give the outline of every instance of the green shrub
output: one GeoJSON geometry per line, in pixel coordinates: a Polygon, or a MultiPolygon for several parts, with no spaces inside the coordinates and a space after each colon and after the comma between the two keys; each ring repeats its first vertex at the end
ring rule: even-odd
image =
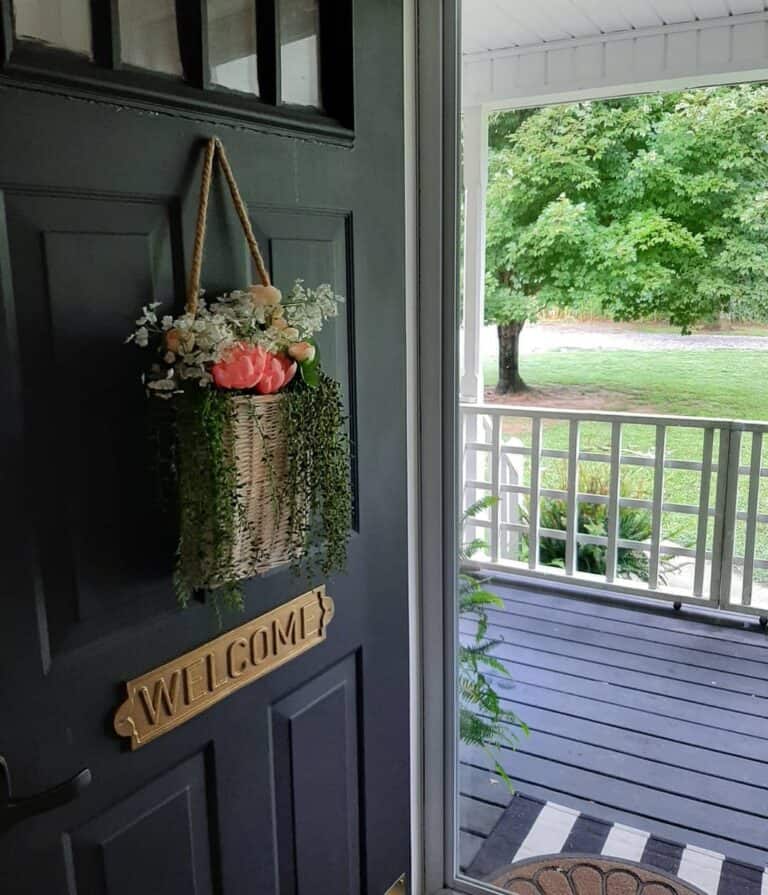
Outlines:
{"type": "MultiPolygon", "coordinates": [[[[622,507],[619,512],[619,540],[648,541],[652,533],[652,517],[649,509],[622,507]]],[[[578,532],[607,538],[608,530],[608,507],[606,503],[580,502],[578,508],[578,532]]],[[[641,550],[623,547],[617,549],[617,576],[645,581],[649,580],[649,555],[641,550]]],[[[579,543],[577,547],[577,571],[602,576],[606,573],[607,546],[579,543]]],[[[565,499],[543,497],[540,502],[540,528],[561,531],[567,530],[567,503],[565,499]]],[[[601,496],[609,495],[609,480],[600,463],[593,466],[581,465],[579,476],[579,492],[601,496]]],[[[539,560],[540,565],[564,568],[567,541],[554,538],[540,537],[539,560]]],[[[649,492],[627,475],[623,475],[620,488],[622,498],[649,499],[649,492]]],[[[521,539],[521,559],[527,560],[529,554],[528,537],[524,534],[521,539]]],[[[662,557],[660,579],[664,582],[664,575],[674,568],[667,558],[662,557]]],[[[524,504],[521,508],[521,520],[527,524],[529,520],[529,506],[524,504]]],[[[557,487],[561,490],[567,490],[567,483],[564,479],[557,487]]]]}

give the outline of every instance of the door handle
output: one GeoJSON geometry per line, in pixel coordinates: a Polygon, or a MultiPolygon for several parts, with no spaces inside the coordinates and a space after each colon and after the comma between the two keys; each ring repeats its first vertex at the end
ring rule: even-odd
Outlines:
{"type": "Polygon", "coordinates": [[[17,798],[13,796],[10,771],[4,758],[0,755],[0,832],[6,831],[17,823],[25,819],[54,809],[72,801],[90,784],[92,777],[90,769],[85,768],[71,778],[42,792],[26,798],[17,798]]]}

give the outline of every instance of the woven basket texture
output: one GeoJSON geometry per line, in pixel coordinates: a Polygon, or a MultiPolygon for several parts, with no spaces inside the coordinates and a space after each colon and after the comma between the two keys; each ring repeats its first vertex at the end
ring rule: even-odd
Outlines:
{"type": "Polygon", "coordinates": [[[235,526],[235,536],[227,569],[218,569],[218,581],[210,581],[211,585],[250,578],[286,564],[296,552],[292,547],[289,529],[289,515],[285,504],[279,497],[285,492],[288,469],[288,459],[286,441],[280,422],[281,395],[233,395],[232,449],[239,485],[239,494],[243,511],[235,526]]]}

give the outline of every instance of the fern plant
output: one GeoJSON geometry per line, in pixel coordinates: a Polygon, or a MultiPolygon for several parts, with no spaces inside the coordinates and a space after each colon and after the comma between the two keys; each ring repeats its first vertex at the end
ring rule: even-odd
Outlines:
{"type": "MultiPolygon", "coordinates": [[[[622,541],[648,542],[652,534],[652,516],[648,509],[622,506],[619,511],[618,538],[622,541]]],[[[648,582],[650,568],[648,552],[631,547],[618,547],[617,552],[616,572],[618,577],[648,582]]],[[[608,508],[606,504],[580,501],[578,505],[578,532],[606,538],[608,534],[608,508]]],[[[544,530],[567,531],[568,501],[559,498],[541,498],[538,524],[544,530]]],[[[604,577],[607,567],[607,548],[602,545],[579,543],[577,547],[577,570],[604,577]]],[[[583,464],[579,471],[579,493],[608,496],[610,488],[609,481],[599,465],[583,464]]],[[[539,544],[539,563],[544,566],[565,568],[566,540],[541,536],[539,544]]],[[[648,499],[649,494],[643,483],[624,473],[620,486],[621,498],[648,499]]],[[[668,576],[678,569],[670,557],[662,555],[660,559],[659,580],[665,585],[668,576]]],[[[529,553],[528,535],[522,535],[520,543],[520,560],[527,561],[529,553]]],[[[520,506],[521,522],[529,524],[529,507],[526,503],[520,506]]],[[[667,528],[666,537],[679,541],[681,534],[680,530],[667,528]]],[[[567,490],[568,484],[564,477],[556,486],[561,490],[567,490]]]]}
{"type": "MultiPolygon", "coordinates": [[[[485,588],[487,580],[463,569],[459,574],[459,616],[472,620],[477,624],[471,641],[460,643],[458,655],[459,732],[461,741],[468,745],[482,748],[493,762],[495,771],[514,792],[511,780],[498,759],[498,750],[505,746],[515,749],[519,742],[518,730],[526,736],[529,732],[528,727],[514,712],[504,707],[497,691],[489,678],[490,673],[506,678],[511,678],[505,665],[491,653],[503,640],[488,637],[488,608],[503,608],[503,601],[485,588]]],[[[463,514],[463,524],[495,504],[498,498],[487,497],[470,506],[463,514]]],[[[483,540],[476,539],[462,545],[459,556],[461,564],[487,546],[483,540]]]]}

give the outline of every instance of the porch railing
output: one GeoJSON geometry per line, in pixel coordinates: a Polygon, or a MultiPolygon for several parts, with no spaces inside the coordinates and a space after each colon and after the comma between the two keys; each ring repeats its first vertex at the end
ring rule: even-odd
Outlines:
{"type": "Polygon", "coordinates": [[[466,539],[479,537],[487,543],[475,559],[479,565],[503,570],[522,569],[532,575],[580,580],[595,587],[768,615],[768,466],[763,452],[768,423],[717,419],[596,412],[517,406],[465,404],[461,408],[463,439],[463,492],[465,508],[486,495],[496,498],[486,510],[466,523],[466,539]],[[625,522],[641,520],[648,532],[642,540],[626,536],[625,522]],[[542,525],[542,518],[558,521],[557,527],[542,525]],[[581,515],[586,504],[592,504],[592,515],[581,515]],[[554,561],[551,548],[561,543],[554,561]]]}

